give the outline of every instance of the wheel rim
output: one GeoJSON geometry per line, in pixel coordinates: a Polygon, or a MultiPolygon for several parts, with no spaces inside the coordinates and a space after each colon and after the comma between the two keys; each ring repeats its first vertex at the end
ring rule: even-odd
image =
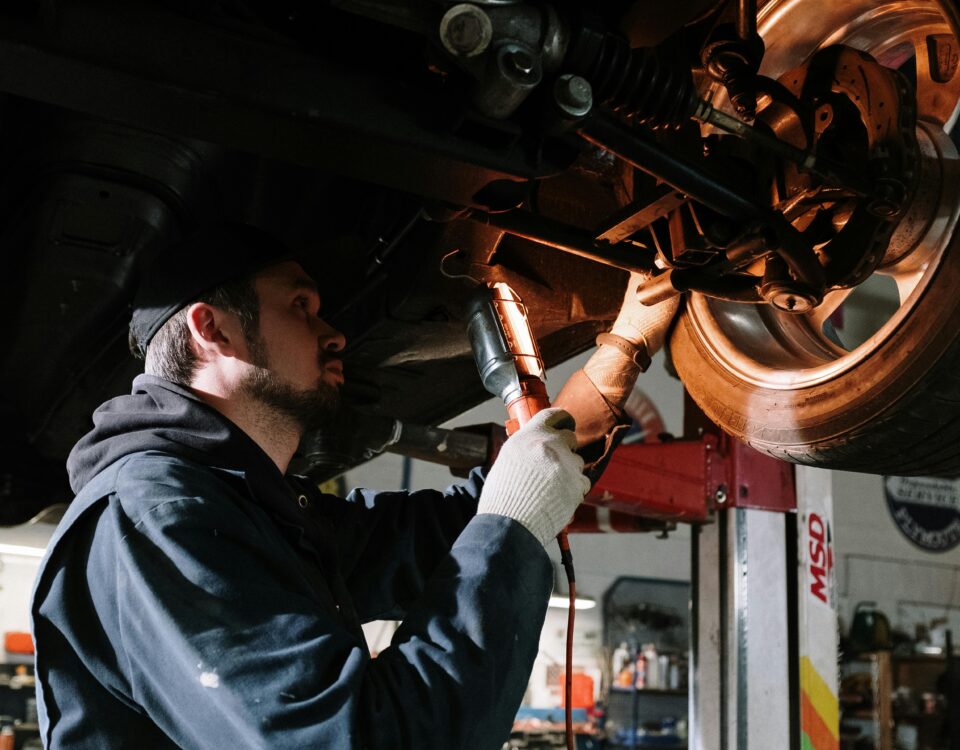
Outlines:
{"type": "Polygon", "coordinates": [[[960,210],[960,157],[950,135],[956,123],[960,106],[960,71],[956,70],[957,49],[952,11],[932,2],[895,2],[878,5],[875,0],[856,0],[839,4],[836,0],[787,0],[768,3],[760,12],[758,27],[767,47],[761,74],[776,78],[806,61],[817,49],[842,43],[871,54],[882,63],[896,68],[915,60],[917,82],[918,136],[922,157],[920,185],[905,217],[901,220],[882,265],[869,282],[885,277],[896,284],[899,306],[870,328],[873,332],[863,342],[845,347],[832,333],[828,321],[853,290],[829,291],[820,307],[802,315],[781,312],[767,305],[748,305],[726,302],[694,294],[687,301],[687,317],[695,334],[709,354],[734,376],[755,386],[779,390],[792,390],[819,385],[856,368],[876,352],[899,328],[924,297],[953,238],[960,210]],[[810,19],[817,19],[820,31],[811,28],[810,19]]]}

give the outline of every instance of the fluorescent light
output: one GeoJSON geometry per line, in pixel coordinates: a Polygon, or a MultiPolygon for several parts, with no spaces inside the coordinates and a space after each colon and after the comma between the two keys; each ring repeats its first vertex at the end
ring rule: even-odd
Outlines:
{"type": "Polygon", "coordinates": [[[5,554],[39,558],[43,557],[46,551],[44,548],[40,548],[28,546],[0,543],[0,554],[5,554]]]}
{"type": "MultiPolygon", "coordinates": [[[[555,595],[551,595],[548,606],[551,607],[569,609],[569,599],[567,596],[555,595]]],[[[577,597],[574,602],[574,610],[583,610],[595,608],[596,603],[593,599],[581,598],[577,597]]]]}

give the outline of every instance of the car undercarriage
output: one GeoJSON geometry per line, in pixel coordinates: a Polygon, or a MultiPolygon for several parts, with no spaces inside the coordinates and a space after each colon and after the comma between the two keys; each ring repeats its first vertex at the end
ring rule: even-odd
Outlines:
{"type": "Polygon", "coordinates": [[[588,349],[616,315],[631,270],[649,276],[636,292],[651,303],[682,293],[686,304],[669,344],[673,364],[699,406],[724,429],[767,453],[803,463],[862,471],[949,474],[960,472],[955,368],[960,302],[956,297],[957,154],[952,135],[960,96],[956,10],[950,3],[861,0],[838,7],[824,0],[625,2],[604,4],[345,0],[326,2],[45,1],[0,9],[0,242],[4,331],[0,523],[15,523],[70,497],[62,462],[100,402],[127,389],[140,364],[127,353],[126,328],[133,291],[144,263],[204,222],[244,220],[273,232],[301,254],[322,288],[323,313],[347,335],[345,402],[356,412],[425,424],[442,422],[485,398],[463,327],[468,296],[477,283],[506,282],[522,296],[548,366],[588,349]],[[877,275],[894,280],[901,304],[862,344],[844,344],[836,330],[837,312],[855,289],[877,275]]]}

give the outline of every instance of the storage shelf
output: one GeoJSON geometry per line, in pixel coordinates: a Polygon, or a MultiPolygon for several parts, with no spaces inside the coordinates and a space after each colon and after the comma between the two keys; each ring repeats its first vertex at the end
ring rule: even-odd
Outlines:
{"type": "MultiPolygon", "coordinates": [[[[688,695],[688,691],[684,689],[670,689],[648,688],[635,689],[637,693],[649,695],[657,695],[684,696],[688,695]]],[[[635,692],[634,688],[619,686],[611,686],[610,690],[615,693],[628,694],[635,692]]]]}

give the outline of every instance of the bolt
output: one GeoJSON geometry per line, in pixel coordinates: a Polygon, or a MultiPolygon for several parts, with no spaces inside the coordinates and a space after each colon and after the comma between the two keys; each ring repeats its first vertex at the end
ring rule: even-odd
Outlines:
{"type": "Polygon", "coordinates": [[[772,300],[772,304],[779,309],[787,312],[796,313],[805,313],[810,311],[813,307],[813,300],[790,293],[776,295],[772,300]]]}
{"type": "Polygon", "coordinates": [[[777,307],[786,312],[801,313],[810,312],[813,308],[813,300],[806,297],[802,297],[792,294],[776,296],[773,301],[773,306],[777,307]]]}
{"type": "Polygon", "coordinates": [[[528,76],[534,71],[535,61],[532,55],[524,49],[514,48],[507,52],[504,58],[505,64],[524,77],[528,76]]]}
{"type": "Polygon", "coordinates": [[[820,298],[797,284],[780,281],[765,282],[759,289],[760,293],[767,302],[779,310],[790,313],[805,313],[810,311],[820,302],[820,298]]]}
{"type": "Polygon", "coordinates": [[[727,499],[727,494],[725,485],[720,485],[717,489],[715,493],[715,500],[718,505],[722,505],[726,503],[727,499]]]}
{"type": "Polygon", "coordinates": [[[562,111],[571,117],[580,118],[588,114],[592,107],[593,102],[591,85],[587,80],[580,76],[569,74],[559,76],[554,85],[554,99],[562,111]]]}
{"type": "Polygon", "coordinates": [[[442,18],[439,31],[441,41],[446,49],[453,55],[461,57],[472,57],[480,54],[486,50],[492,38],[492,24],[486,13],[479,7],[465,3],[461,3],[450,8],[442,18]]]}
{"type": "Polygon", "coordinates": [[[886,166],[882,161],[874,165],[874,169],[880,172],[880,176],[875,180],[873,190],[868,198],[867,209],[870,214],[879,218],[892,218],[900,214],[906,202],[906,188],[898,179],[883,176],[886,172],[886,166]]]}

